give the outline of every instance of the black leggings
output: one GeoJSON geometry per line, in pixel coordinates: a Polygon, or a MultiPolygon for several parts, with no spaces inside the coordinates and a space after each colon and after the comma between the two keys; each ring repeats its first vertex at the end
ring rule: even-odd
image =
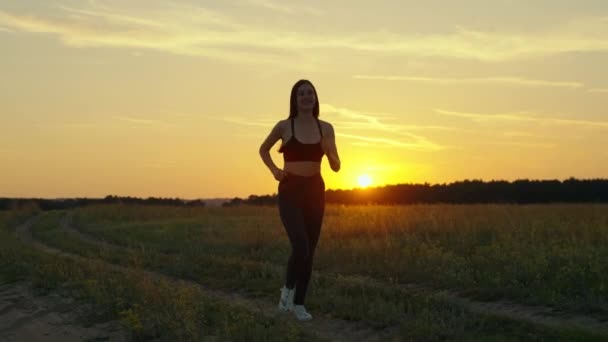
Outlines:
{"type": "Polygon", "coordinates": [[[292,246],[292,252],[288,261],[285,286],[291,289],[295,286],[296,290],[293,304],[303,305],[309,281],[311,277],[314,252],[320,235],[325,205],[325,184],[320,174],[312,176],[298,176],[290,173],[279,183],[278,190],[279,208],[280,216],[292,246]]]}

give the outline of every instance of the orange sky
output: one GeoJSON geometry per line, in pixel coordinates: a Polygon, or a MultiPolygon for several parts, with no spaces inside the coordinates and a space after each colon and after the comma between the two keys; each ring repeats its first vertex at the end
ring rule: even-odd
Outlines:
{"type": "MultiPolygon", "coordinates": [[[[276,183],[258,156],[258,147],[275,123],[287,116],[290,87],[300,78],[310,79],[318,89],[322,118],[334,124],[343,167],[339,174],[332,173],[324,159],[323,172],[328,188],[353,188],[362,174],[370,175],[373,185],[413,182],[441,183],[465,179],[551,179],[605,177],[608,169],[608,121],[605,114],[608,107],[608,3],[599,0],[580,3],[561,1],[465,1],[454,6],[441,1],[378,1],[348,1],[281,2],[274,0],[238,0],[227,2],[161,1],[59,1],[51,3],[30,0],[0,4],[0,43],[2,47],[0,97],[0,197],[99,197],[109,195],[197,198],[244,196],[276,192],[276,183]]],[[[283,162],[275,147],[271,155],[280,166],[283,162]]]]}

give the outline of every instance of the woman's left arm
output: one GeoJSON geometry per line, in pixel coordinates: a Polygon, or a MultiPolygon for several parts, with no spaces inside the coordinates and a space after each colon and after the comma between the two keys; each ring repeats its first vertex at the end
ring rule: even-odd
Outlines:
{"type": "Polygon", "coordinates": [[[322,139],[322,144],[323,150],[327,156],[330,164],[331,169],[335,172],[339,171],[341,166],[341,162],[339,157],[335,140],[335,135],[334,130],[332,125],[326,122],[326,131],[322,139]]]}

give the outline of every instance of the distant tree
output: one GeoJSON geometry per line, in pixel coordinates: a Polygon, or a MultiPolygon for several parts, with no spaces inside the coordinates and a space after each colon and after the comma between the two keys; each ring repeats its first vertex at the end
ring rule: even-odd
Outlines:
{"type": "MultiPolygon", "coordinates": [[[[326,190],[326,203],[349,204],[405,204],[428,203],[544,203],[567,202],[592,203],[608,203],[608,179],[593,179],[581,180],[571,177],[563,181],[555,180],[537,180],[521,179],[510,182],[502,180],[492,180],[487,182],[467,179],[447,184],[400,184],[362,189],[342,190],[326,190]]],[[[188,201],[177,198],[163,198],[149,197],[145,199],[127,196],[108,195],[103,198],[42,199],[38,198],[0,198],[0,210],[10,210],[34,205],[42,210],[58,210],[97,204],[115,204],[119,203],[147,205],[190,206],[206,206],[203,200],[188,201]]],[[[245,204],[256,205],[277,205],[277,193],[270,195],[250,195],[246,200],[236,197],[221,205],[227,207],[245,204]]]]}
{"type": "MultiPolygon", "coordinates": [[[[602,179],[579,180],[572,177],[563,181],[555,180],[536,180],[522,179],[511,182],[500,180],[493,180],[486,182],[475,179],[471,180],[467,179],[447,184],[400,184],[362,189],[342,190],[326,190],[326,199],[327,203],[348,204],[405,204],[428,203],[531,203],[580,202],[608,202],[608,180],[602,179]]],[[[267,205],[275,205],[277,200],[277,194],[260,196],[251,194],[246,200],[233,200],[228,206],[236,204],[267,205]]]]}

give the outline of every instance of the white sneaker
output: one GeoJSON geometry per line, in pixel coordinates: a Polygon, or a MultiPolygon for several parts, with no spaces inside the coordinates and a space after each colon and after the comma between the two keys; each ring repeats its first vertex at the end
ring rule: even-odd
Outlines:
{"type": "Polygon", "coordinates": [[[305,305],[293,305],[293,309],[292,310],[297,319],[301,321],[308,321],[312,319],[312,315],[307,312],[304,306],[305,305]]]}
{"type": "Polygon", "coordinates": [[[280,300],[278,305],[278,309],[281,311],[291,311],[293,308],[293,301],[295,290],[296,289],[289,289],[284,286],[281,290],[281,295],[280,300]]]}

